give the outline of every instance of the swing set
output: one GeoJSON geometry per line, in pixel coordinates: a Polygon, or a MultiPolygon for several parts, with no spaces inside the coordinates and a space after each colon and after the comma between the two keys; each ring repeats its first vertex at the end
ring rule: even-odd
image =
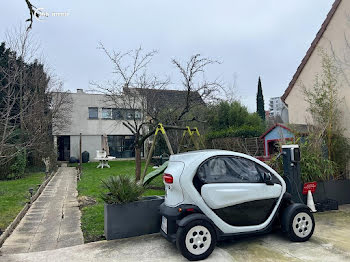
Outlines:
{"type": "Polygon", "coordinates": [[[141,178],[141,182],[143,179],[143,184],[146,185],[157,176],[163,173],[168,165],[168,160],[158,168],[150,173],[146,175],[147,169],[150,163],[156,144],[156,139],[158,134],[162,135],[165,141],[170,154],[172,156],[174,152],[168,137],[166,130],[182,130],[183,134],[177,149],[177,153],[203,149],[205,148],[202,138],[197,127],[191,128],[188,126],[184,127],[176,126],[162,125],[164,124],[159,123],[154,133],[152,144],[147,157],[146,164],[141,178]]]}

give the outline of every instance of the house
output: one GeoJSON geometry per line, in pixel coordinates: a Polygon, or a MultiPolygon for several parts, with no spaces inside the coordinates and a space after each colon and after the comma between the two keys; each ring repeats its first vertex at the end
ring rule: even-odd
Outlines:
{"type": "Polygon", "coordinates": [[[322,72],[322,57],[319,50],[321,49],[329,55],[335,58],[337,64],[341,66],[341,74],[338,82],[342,83],[339,92],[339,96],[344,101],[340,104],[340,108],[343,114],[342,119],[342,123],[346,136],[350,138],[350,92],[348,79],[350,79],[350,68],[349,64],[350,46],[347,39],[350,39],[350,1],[346,0],[336,0],[333,4],[331,9],[302,61],[289,84],[282,97],[282,101],[288,106],[289,118],[289,123],[294,124],[301,124],[312,123],[312,120],[307,110],[308,106],[303,91],[303,86],[307,88],[312,88],[314,84],[315,78],[318,74],[322,72]]]}
{"type": "MultiPolygon", "coordinates": [[[[57,147],[58,157],[58,161],[68,161],[70,157],[74,157],[79,158],[80,150],[80,134],[82,134],[82,152],[87,151],[91,161],[96,157],[96,150],[101,150],[105,145],[105,136],[107,136],[109,155],[119,158],[127,158],[134,157],[135,153],[133,147],[134,137],[130,130],[122,123],[127,120],[138,121],[142,116],[142,111],[137,109],[137,104],[133,109],[127,108],[116,108],[115,104],[126,104],[121,101],[120,103],[112,102],[103,94],[97,94],[87,93],[78,88],[76,93],[69,93],[72,102],[71,109],[70,123],[64,130],[60,129],[53,132],[54,142],[57,147]]],[[[183,104],[187,95],[187,91],[171,90],[163,90],[139,89],[134,88],[129,90],[136,91],[146,98],[147,103],[152,104],[153,108],[157,111],[167,108],[174,108],[183,104]]],[[[196,91],[188,97],[199,103],[204,103],[196,91]]],[[[140,155],[143,156],[143,151],[140,155]]]]}
{"type": "Polygon", "coordinates": [[[77,89],[77,93],[69,93],[72,102],[71,109],[71,120],[69,126],[63,130],[56,130],[53,134],[56,147],[57,145],[58,160],[63,161],[68,161],[70,157],[74,157],[79,158],[80,149],[79,145],[80,141],[80,132],[82,135],[82,152],[85,151],[89,152],[91,160],[96,157],[96,150],[101,150],[103,146],[103,136],[107,134],[109,147],[110,155],[118,157],[131,157],[135,154],[132,149],[133,136],[129,129],[122,124],[123,119],[131,119],[140,117],[141,112],[124,108],[115,108],[106,102],[104,94],[94,94],[86,93],[81,89],[77,89]]]}

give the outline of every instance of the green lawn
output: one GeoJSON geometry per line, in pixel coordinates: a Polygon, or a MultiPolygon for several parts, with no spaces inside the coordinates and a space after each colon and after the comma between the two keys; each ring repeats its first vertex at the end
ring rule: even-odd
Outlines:
{"type": "MultiPolygon", "coordinates": [[[[100,196],[102,191],[101,180],[114,175],[124,175],[134,177],[135,165],[135,161],[109,161],[111,168],[98,169],[95,167],[99,164],[95,162],[83,164],[83,174],[80,181],[78,183],[78,188],[79,196],[86,196],[93,197],[97,202],[97,204],[82,208],[82,217],[81,221],[85,242],[97,241],[103,239],[104,227],[104,204],[100,196]]],[[[150,186],[157,189],[149,189],[145,192],[144,196],[155,195],[164,195],[164,190],[160,189],[164,187],[161,175],[152,182],[150,186]]],[[[152,167],[149,167],[147,173],[153,171],[152,167]]],[[[142,164],[142,172],[144,167],[144,161],[142,164]]]]}
{"type": "Polygon", "coordinates": [[[32,188],[37,191],[38,185],[42,183],[44,179],[45,175],[44,173],[27,173],[23,178],[15,180],[4,181],[0,181],[0,228],[3,232],[7,227],[13,220],[18,214],[25,204],[29,199],[29,194],[28,189],[32,188]]]}

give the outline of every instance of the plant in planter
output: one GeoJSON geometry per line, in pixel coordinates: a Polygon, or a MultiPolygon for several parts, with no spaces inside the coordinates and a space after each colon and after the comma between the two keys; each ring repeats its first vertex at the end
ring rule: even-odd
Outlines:
{"type": "Polygon", "coordinates": [[[141,197],[145,190],[145,188],[143,185],[128,177],[119,175],[120,176],[112,176],[102,181],[102,186],[109,191],[100,195],[104,202],[108,204],[119,204],[131,202],[136,201],[141,197]]]}
{"type": "Polygon", "coordinates": [[[159,206],[165,200],[161,197],[157,196],[145,197],[141,197],[146,188],[142,184],[129,177],[120,175],[121,176],[113,176],[103,181],[103,187],[109,191],[100,195],[105,202],[104,211],[104,227],[105,235],[107,240],[123,238],[148,234],[155,233],[160,231],[160,223],[159,206]]]}

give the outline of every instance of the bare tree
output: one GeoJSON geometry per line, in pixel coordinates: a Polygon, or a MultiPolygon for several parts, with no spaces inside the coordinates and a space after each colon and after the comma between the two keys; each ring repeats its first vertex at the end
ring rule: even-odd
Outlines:
{"type": "Polygon", "coordinates": [[[135,160],[136,163],[135,174],[136,181],[140,179],[141,171],[141,150],[147,138],[153,135],[157,124],[160,122],[173,125],[180,124],[184,121],[202,121],[194,114],[190,114],[196,106],[205,106],[205,102],[214,101],[221,88],[221,84],[217,81],[210,82],[205,80],[204,72],[207,66],[211,64],[217,63],[217,61],[212,60],[195,55],[184,65],[176,60],[172,61],[179,70],[183,77],[182,82],[183,86],[182,90],[165,90],[169,83],[169,79],[161,80],[155,76],[150,76],[147,72],[147,68],[157,51],[145,52],[140,48],[125,53],[109,51],[100,43],[99,47],[107,56],[113,65],[116,80],[103,85],[95,83],[91,83],[94,87],[94,89],[105,94],[107,104],[111,104],[116,108],[120,108],[131,112],[125,119],[121,120],[123,124],[134,136],[135,160]],[[172,92],[173,97],[173,101],[169,101],[164,94],[172,92]]]}
{"type": "Polygon", "coordinates": [[[168,84],[169,80],[160,80],[156,77],[147,75],[147,67],[156,53],[156,51],[144,52],[141,47],[137,49],[124,53],[109,51],[100,43],[99,47],[107,56],[112,63],[114,68],[114,73],[116,76],[116,80],[103,85],[95,83],[91,83],[94,89],[105,94],[107,104],[111,104],[116,109],[113,118],[122,121],[123,125],[133,134],[134,138],[133,146],[135,150],[135,161],[136,165],[135,172],[136,181],[140,179],[141,171],[141,153],[143,145],[146,139],[154,133],[153,125],[157,120],[158,111],[152,105],[157,104],[157,96],[153,96],[150,92],[152,90],[163,90],[168,84]]]}
{"type": "MultiPolygon", "coordinates": [[[[2,42],[0,49],[0,158],[0,164],[4,164],[8,163],[23,151],[30,152],[47,157],[49,153],[53,156],[52,129],[56,127],[52,123],[52,118],[59,118],[59,115],[65,114],[64,108],[67,108],[68,100],[64,93],[60,94],[60,99],[53,99],[62,88],[62,84],[54,81],[52,76],[49,76],[42,63],[34,59],[37,48],[33,43],[30,36],[30,32],[25,30],[21,31],[19,30],[7,35],[7,41],[9,48],[2,42]]],[[[69,116],[66,115],[65,120],[60,121],[62,129],[63,122],[68,123],[69,116]]]]}
{"type": "Polygon", "coordinates": [[[209,103],[217,100],[220,94],[223,90],[223,86],[218,79],[211,81],[206,80],[205,75],[205,71],[208,65],[219,64],[218,61],[203,57],[199,53],[190,57],[189,61],[185,63],[181,63],[177,60],[173,58],[172,62],[176,67],[179,71],[182,77],[182,82],[183,90],[187,93],[184,101],[178,107],[173,109],[172,115],[175,114],[176,116],[176,121],[183,120],[184,116],[188,114],[192,109],[198,106],[202,106],[204,101],[204,103],[209,103]]]}

